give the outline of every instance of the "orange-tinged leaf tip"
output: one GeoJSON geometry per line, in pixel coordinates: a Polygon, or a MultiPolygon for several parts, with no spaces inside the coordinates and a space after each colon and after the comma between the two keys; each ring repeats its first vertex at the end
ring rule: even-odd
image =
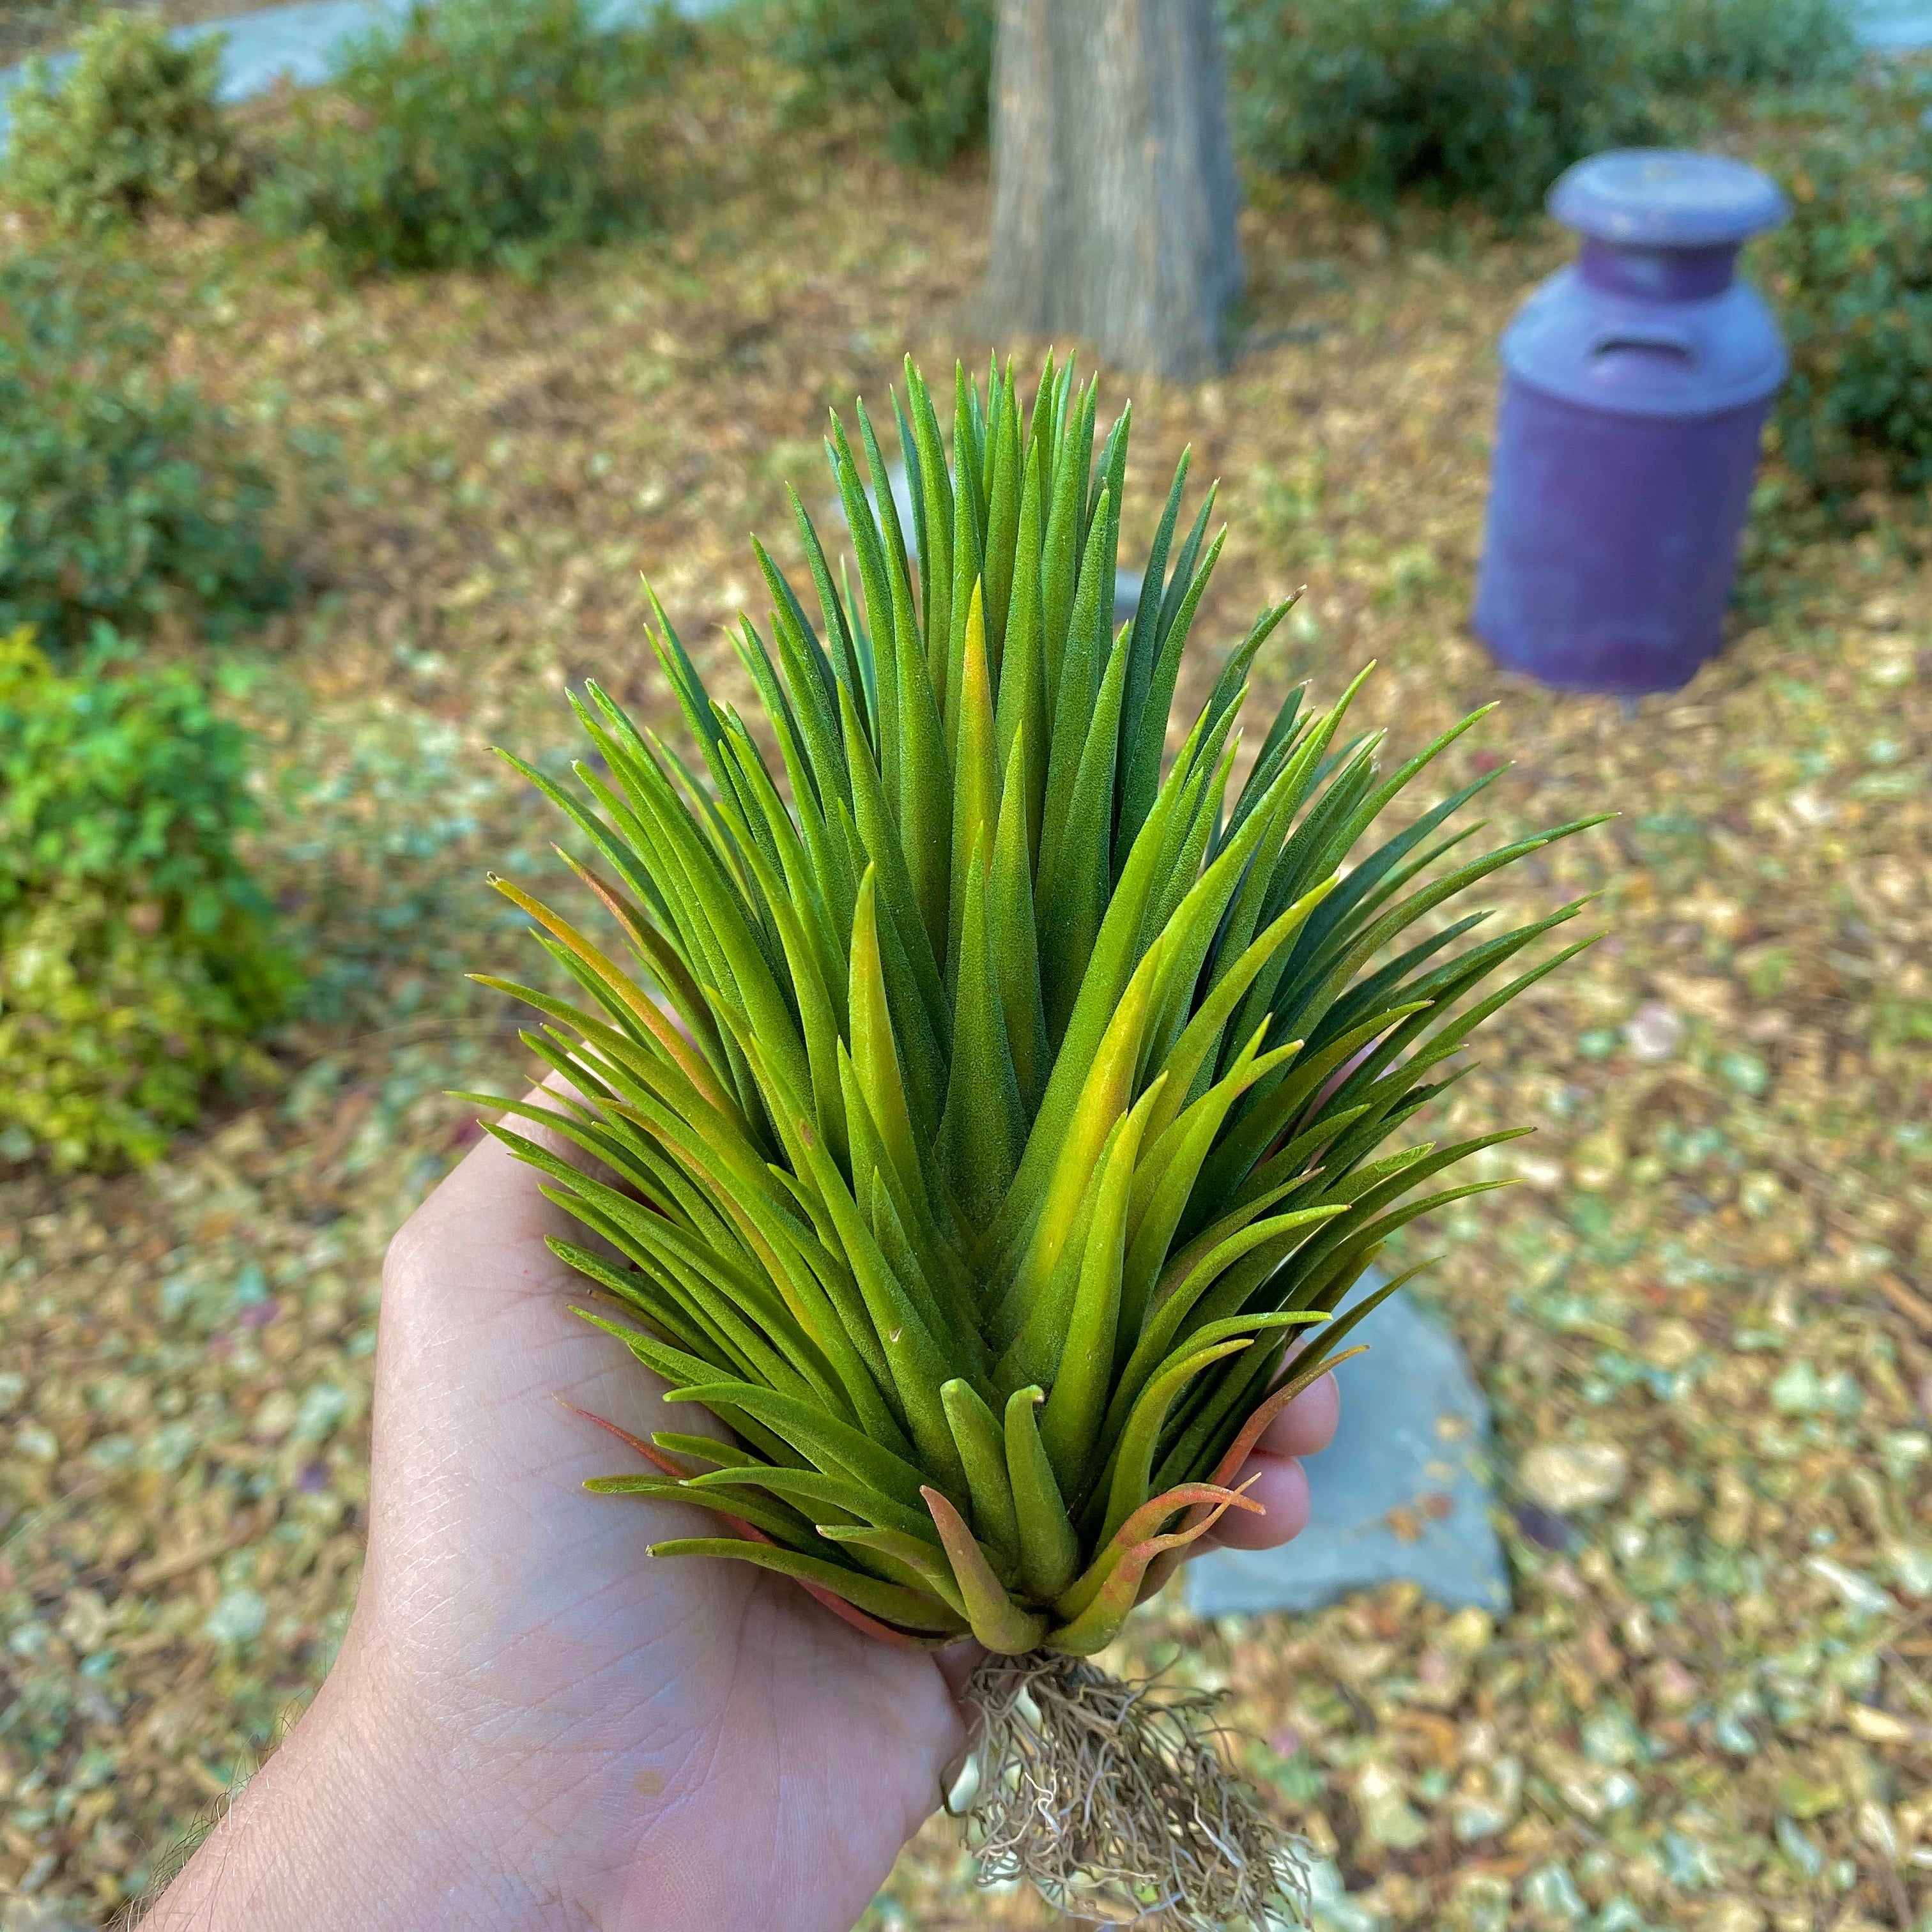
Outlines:
{"type": "Polygon", "coordinates": [[[626,1444],[663,1473],[681,1481],[694,1473],[652,1444],[648,1443],[612,1421],[581,1408],[559,1396],[560,1406],[626,1444]]]}

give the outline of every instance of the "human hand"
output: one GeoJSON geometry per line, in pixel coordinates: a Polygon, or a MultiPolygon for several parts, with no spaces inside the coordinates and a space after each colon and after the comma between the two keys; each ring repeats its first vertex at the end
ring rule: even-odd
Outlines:
{"type": "MultiPolygon", "coordinates": [[[[954,1694],[974,1654],[897,1650],[859,1634],[787,1580],[735,1562],[649,1560],[646,1542],[716,1530],[701,1511],[585,1493],[583,1480],[623,1466],[612,1441],[562,1405],[607,1418],[638,1436],[692,1424],[622,1348],[569,1312],[585,1286],[544,1244],[578,1227],[542,1196],[536,1174],[490,1141],[474,1149],[398,1234],[388,1258],[377,1358],[368,1561],[344,1652],[308,1714],[160,1904],[148,1931],[463,1932],[469,1927],[607,1932],[848,1932],[940,1797],[943,1775],[966,1741],[954,1694]]],[[[1251,1549],[1285,1543],[1306,1525],[1309,1490],[1298,1458],[1327,1446],[1338,1417],[1334,1382],[1324,1376],[1276,1420],[1240,1476],[1267,1514],[1224,1517],[1220,1539],[1251,1549]]]]}

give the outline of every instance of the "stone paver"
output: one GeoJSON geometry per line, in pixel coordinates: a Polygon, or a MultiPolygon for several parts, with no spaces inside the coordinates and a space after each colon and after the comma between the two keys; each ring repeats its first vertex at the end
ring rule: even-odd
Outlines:
{"type": "Polygon", "coordinates": [[[1340,1426],[1331,1449],[1306,1463],[1314,1512],[1310,1528],[1290,1546],[1268,1552],[1216,1550],[1190,1563],[1185,1574],[1188,1606],[1203,1615],[1318,1609],[1355,1590],[1412,1578],[1439,1604],[1504,1612],[1510,1601],[1507,1568],[1489,1512],[1486,1406],[1453,1338],[1398,1294],[1367,1319],[1357,1333],[1370,1351],[1336,1370],[1342,1393],[1340,1426]]]}

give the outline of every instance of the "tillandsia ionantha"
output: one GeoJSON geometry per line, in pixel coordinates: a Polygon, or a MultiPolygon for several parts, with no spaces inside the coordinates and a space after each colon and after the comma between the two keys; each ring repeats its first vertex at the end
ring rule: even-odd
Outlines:
{"type": "Polygon", "coordinates": [[[600,1245],[554,1242],[613,1312],[582,1311],[726,1432],[632,1440],[652,1468],[592,1486],[699,1505],[721,1517],[721,1534],[656,1543],[654,1555],[736,1559],[784,1574],[861,1630],[894,1644],[981,1643],[982,1871],[1028,1876],[1089,1917],[1166,1910],[1181,1924],[1263,1924],[1292,1891],[1293,1862],[1246,1788],[1222,1778],[1194,1707],[1149,1702],[1088,1663],[1225,1510],[1252,1505],[1230,1484],[1264,1429],[1403,1276],[1348,1300],[1366,1266],[1405,1222],[1496,1182],[1430,1184],[1504,1132],[1436,1147],[1402,1132],[1457,1076],[1449,1064],[1482,1020],[1578,949],[1505,973],[1582,904],[1488,938],[1444,902],[1576,824],[1449,859],[1478,826],[1450,824],[1492,772],[1363,848],[1381,817],[1480,712],[1384,774],[1376,734],[1344,732],[1360,677],[1325,712],[1288,698],[1234,785],[1247,676],[1288,605],[1265,610],[1228,659],[1172,760],[1166,746],[1180,661],[1222,544],[1207,537],[1214,492],[1180,536],[1187,458],[1174,475],[1130,620],[1114,627],[1127,410],[1096,451],[1096,390],[1051,359],[1030,402],[995,362],[984,385],[957,378],[950,452],[930,392],[910,362],[892,406],[910,509],[902,517],[872,423],[858,410],[865,476],[836,415],[826,448],[856,564],[856,590],[792,495],[816,616],[760,544],[769,633],[742,619],[733,638],[769,735],[712,698],[656,597],[652,642],[702,760],[702,773],[592,683],[573,702],[595,751],[572,790],[514,758],[599,860],[572,865],[623,938],[628,965],[512,883],[496,881],[585,997],[578,1005],[495,978],[543,1017],[524,1040],[568,1085],[549,1121],[616,1178],[610,1185],[501,1123],[494,1129],[600,1245]]]}

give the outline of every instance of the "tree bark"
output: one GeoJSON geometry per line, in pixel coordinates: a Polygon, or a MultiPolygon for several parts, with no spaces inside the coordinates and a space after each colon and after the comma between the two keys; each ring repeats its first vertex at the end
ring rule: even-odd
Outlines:
{"type": "Polygon", "coordinates": [[[1214,0],[1000,0],[993,89],[993,220],[988,304],[997,328],[1040,336],[1069,333],[1085,338],[1107,359],[1127,368],[1172,377],[1198,376],[1222,366],[1224,318],[1243,281],[1235,224],[1238,202],[1214,0]]]}

